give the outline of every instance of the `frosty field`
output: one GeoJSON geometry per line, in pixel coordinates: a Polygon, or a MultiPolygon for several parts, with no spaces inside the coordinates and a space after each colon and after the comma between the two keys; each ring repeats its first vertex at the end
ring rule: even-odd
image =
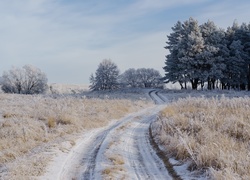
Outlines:
{"type": "Polygon", "coordinates": [[[84,132],[91,129],[105,126],[116,119],[118,119],[127,114],[149,106],[150,102],[140,100],[134,101],[123,99],[102,99],[92,98],[88,99],[84,97],[81,98],[72,96],[56,96],[56,97],[44,95],[31,96],[7,94],[0,94],[0,105],[1,109],[0,130],[0,177],[4,179],[25,179],[35,177],[43,174],[46,166],[57,150],[64,151],[68,148],[70,149],[75,143],[75,138],[84,132]],[[67,147],[64,147],[66,141],[67,147]]]}
{"type": "Polygon", "coordinates": [[[249,141],[250,136],[249,132],[250,126],[248,109],[250,105],[248,96],[248,92],[224,91],[187,91],[164,90],[156,91],[135,89],[131,90],[96,92],[92,93],[85,90],[68,90],[64,94],[60,86],[60,93],[33,96],[27,95],[0,94],[0,179],[174,179],[171,173],[167,170],[165,165],[157,155],[151,143],[149,131],[150,123],[155,142],[159,144],[160,148],[165,151],[166,155],[180,179],[231,179],[249,178],[249,141]]]}

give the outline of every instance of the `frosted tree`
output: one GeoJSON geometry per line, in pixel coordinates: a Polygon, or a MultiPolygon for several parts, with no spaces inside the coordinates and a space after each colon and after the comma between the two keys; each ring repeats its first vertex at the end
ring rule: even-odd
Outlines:
{"type": "Polygon", "coordinates": [[[171,82],[179,82],[182,88],[185,86],[186,82],[190,81],[192,85],[192,89],[197,89],[199,84],[203,88],[204,84],[207,83],[209,89],[215,89],[220,82],[222,89],[229,88],[235,88],[244,90],[248,85],[248,90],[250,90],[250,24],[243,23],[240,27],[235,20],[232,26],[228,28],[226,32],[222,29],[217,28],[215,24],[211,21],[208,21],[200,26],[198,26],[198,22],[192,18],[191,18],[183,23],[179,22],[172,28],[173,32],[168,37],[166,49],[169,50],[169,54],[166,56],[165,67],[164,66],[165,74],[164,79],[166,83],[171,82]]]}
{"type": "Polygon", "coordinates": [[[246,86],[247,83],[248,87],[248,90],[250,90],[250,24],[241,23],[243,24],[235,30],[234,37],[234,41],[240,40],[241,44],[243,47],[243,48],[240,55],[241,55],[241,57],[244,61],[244,65],[242,66],[243,70],[242,68],[241,80],[245,80],[241,82],[240,89],[245,90],[246,86]]]}
{"type": "Polygon", "coordinates": [[[39,69],[33,66],[29,65],[26,65],[23,67],[25,76],[24,82],[24,86],[23,90],[25,94],[37,94],[42,93],[46,91],[48,87],[47,85],[47,81],[48,81],[45,73],[44,73],[39,69]]]}
{"type": "Polygon", "coordinates": [[[2,80],[2,90],[7,93],[30,94],[35,94],[44,93],[47,89],[48,88],[47,81],[48,81],[45,73],[44,73],[39,69],[30,65],[26,65],[22,68],[18,68],[14,67],[10,70],[6,72],[3,73],[2,80]]]}
{"type": "Polygon", "coordinates": [[[238,25],[236,21],[235,21],[232,26],[233,27],[228,27],[227,31],[226,32],[226,38],[227,44],[229,51],[229,57],[225,58],[225,62],[226,68],[224,72],[224,74],[225,78],[222,80],[223,88],[230,88],[245,89],[247,83],[248,69],[249,59],[248,61],[248,56],[245,50],[244,43],[244,33],[242,28],[238,25]]]}
{"type": "Polygon", "coordinates": [[[132,69],[134,68],[126,70],[123,74],[122,74],[120,79],[121,83],[125,85],[125,86],[132,87],[151,88],[157,88],[162,86],[162,77],[158,71],[152,68],[146,68],[132,69]]]}
{"type": "Polygon", "coordinates": [[[224,72],[225,73],[225,77],[223,81],[226,85],[228,89],[231,88],[239,88],[241,84],[246,84],[247,82],[247,75],[246,77],[247,66],[245,66],[245,61],[242,55],[244,53],[243,48],[243,46],[240,40],[235,40],[230,44],[229,48],[230,52],[230,56],[226,59],[226,68],[224,72]]]}
{"type": "Polygon", "coordinates": [[[165,72],[164,81],[165,83],[169,83],[170,82],[174,83],[178,82],[180,84],[181,88],[186,88],[186,84],[187,80],[185,72],[186,68],[183,64],[181,64],[180,58],[184,56],[183,55],[180,50],[179,48],[179,44],[180,44],[182,39],[184,35],[182,24],[179,20],[172,28],[172,30],[173,32],[168,35],[167,38],[168,38],[167,45],[165,48],[166,49],[169,51],[169,54],[166,56],[165,65],[163,68],[165,72]]]}
{"type": "Polygon", "coordinates": [[[190,80],[192,87],[192,89],[197,89],[200,79],[200,69],[202,68],[203,64],[204,63],[202,59],[200,59],[200,55],[203,51],[204,47],[204,40],[200,31],[200,28],[197,21],[192,18],[190,18],[190,19],[184,22],[183,25],[183,37],[178,45],[179,51],[182,57],[179,59],[182,66],[184,66],[185,72],[185,77],[186,77],[190,80]]]}
{"type": "Polygon", "coordinates": [[[139,80],[137,76],[137,72],[136,69],[132,68],[131,68],[127,70],[120,76],[121,85],[122,84],[129,87],[137,87],[139,86],[139,82],[138,82],[139,80]]]}
{"type": "Polygon", "coordinates": [[[151,68],[141,68],[137,69],[137,77],[139,80],[139,87],[143,87],[147,88],[154,87],[159,87],[161,83],[161,78],[162,78],[159,72],[160,71],[155,70],[151,68]]]}
{"type": "Polygon", "coordinates": [[[200,27],[202,35],[204,39],[204,47],[203,52],[200,58],[204,60],[203,69],[203,80],[201,81],[207,81],[208,87],[208,89],[215,89],[215,82],[219,80],[223,79],[223,72],[226,68],[224,59],[229,56],[229,51],[225,42],[225,34],[224,30],[220,29],[218,29],[216,25],[211,21],[207,21],[207,22],[201,25],[200,27]]]}
{"type": "Polygon", "coordinates": [[[244,37],[245,41],[244,42],[244,49],[247,54],[247,61],[248,59],[247,63],[248,63],[247,67],[248,71],[247,75],[248,79],[248,91],[250,91],[250,23],[249,23],[246,28],[246,31],[243,32],[245,32],[244,35],[245,33],[244,37]]]}
{"type": "Polygon", "coordinates": [[[119,70],[116,64],[110,60],[104,59],[99,65],[95,73],[95,77],[93,74],[91,74],[90,79],[90,84],[91,82],[90,88],[93,90],[110,90],[117,89],[118,87],[118,82],[119,70]]]}
{"type": "Polygon", "coordinates": [[[164,78],[165,82],[179,82],[183,89],[183,82],[185,86],[187,82],[190,81],[192,85],[192,89],[197,89],[199,83],[201,79],[201,69],[204,63],[203,59],[200,58],[205,54],[201,54],[204,48],[204,40],[201,33],[200,28],[197,21],[191,18],[183,23],[179,22],[172,28],[173,32],[168,37],[167,46],[164,48],[168,49],[170,54],[166,56],[166,60],[164,69],[166,73],[164,78]]]}

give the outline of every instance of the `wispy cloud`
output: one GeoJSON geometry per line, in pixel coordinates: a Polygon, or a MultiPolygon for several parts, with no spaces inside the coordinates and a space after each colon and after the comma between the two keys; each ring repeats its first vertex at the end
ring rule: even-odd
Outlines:
{"type": "Polygon", "coordinates": [[[90,1],[71,0],[73,1],[59,0],[13,0],[9,1],[0,1],[0,35],[1,39],[0,48],[0,56],[1,62],[0,73],[4,70],[8,70],[12,65],[21,66],[25,64],[32,64],[37,66],[47,73],[51,82],[88,82],[88,77],[91,72],[94,72],[99,62],[104,58],[112,58],[123,71],[129,67],[152,67],[157,68],[162,72],[161,68],[164,64],[165,52],[164,48],[167,34],[171,31],[171,27],[179,20],[187,19],[192,16],[202,22],[210,19],[215,21],[218,26],[231,25],[234,19],[245,22],[250,13],[247,8],[250,4],[250,2],[242,0],[235,1],[229,0],[217,1],[213,0],[138,0],[118,1],[114,0],[100,1],[96,0],[90,1]]]}
{"type": "Polygon", "coordinates": [[[231,0],[226,0],[216,1],[214,0],[209,3],[204,7],[196,11],[196,17],[202,22],[204,22],[208,20],[208,19],[214,21],[219,27],[226,28],[232,25],[234,20],[237,20],[240,24],[244,22],[249,23],[250,22],[249,17],[249,8],[250,2],[246,0],[237,0],[239,1],[231,0]]]}

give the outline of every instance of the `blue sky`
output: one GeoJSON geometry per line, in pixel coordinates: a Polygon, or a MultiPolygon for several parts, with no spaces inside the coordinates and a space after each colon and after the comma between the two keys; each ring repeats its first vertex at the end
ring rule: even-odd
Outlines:
{"type": "Polygon", "coordinates": [[[46,73],[50,83],[84,84],[89,83],[89,77],[91,73],[94,73],[99,63],[104,59],[110,59],[117,64],[122,73],[129,68],[154,68],[160,71],[163,76],[164,72],[162,69],[167,51],[163,48],[167,40],[166,36],[171,32],[171,28],[178,20],[184,21],[191,17],[197,19],[200,24],[205,22],[209,19],[213,21],[220,27],[225,29],[232,24],[235,19],[240,24],[243,22],[249,23],[250,11],[249,12],[250,0],[148,0],[81,0],[7,0],[9,1],[0,0],[0,57],[1,61],[0,70],[0,74],[14,66],[21,67],[26,64],[30,64],[39,68],[46,73]]]}

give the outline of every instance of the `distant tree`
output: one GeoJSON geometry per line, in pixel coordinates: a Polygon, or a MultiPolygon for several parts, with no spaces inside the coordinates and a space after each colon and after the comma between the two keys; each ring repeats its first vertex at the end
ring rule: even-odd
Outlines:
{"type": "Polygon", "coordinates": [[[130,87],[134,87],[151,88],[156,88],[161,86],[162,84],[162,77],[159,72],[159,71],[156,70],[151,68],[140,68],[138,69],[129,69],[124,72],[121,76],[120,80],[123,85],[130,87]]]}
{"type": "Polygon", "coordinates": [[[21,68],[18,68],[14,67],[10,70],[8,72],[4,72],[2,78],[2,90],[6,93],[31,94],[35,94],[44,93],[47,89],[48,88],[47,81],[48,81],[46,75],[39,69],[30,65],[26,65],[21,68]]]}
{"type": "Polygon", "coordinates": [[[90,84],[91,82],[90,88],[95,91],[98,90],[108,90],[117,89],[119,86],[118,82],[119,70],[116,64],[114,63],[110,60],[104,59],[99,65],[95,73],[95,77],[93,74],[91,74],[90,79],[90,84]]]}
{"type": "Polygon", "coordinates": [[[137,76],[137,72],[136,69],[132,68],[131,68],[127,70],[122,74],[121,73],[120,80],[121,84],[125,85],[123,86],[134,87],[132,88],[138,87],[138,84],[139,80],[137,76]]]}
{"type": "Polygon", "coordinates": [[[160,75],[159,71],[156,70],[151,68],[141,68],[137,69],[137,75],[139,82],[138,81],[139,87],[152,88],[159,87],[161,83],[162,76],[160,75]]]}

